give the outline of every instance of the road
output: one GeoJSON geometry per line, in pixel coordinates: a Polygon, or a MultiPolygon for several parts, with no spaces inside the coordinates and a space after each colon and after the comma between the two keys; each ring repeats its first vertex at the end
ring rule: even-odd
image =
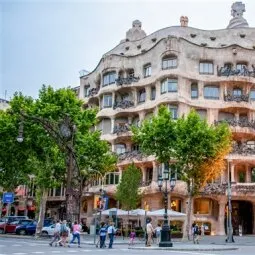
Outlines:
{"type": "Polygon", "coordinates": [[[46,240],[29,240],[13,238],[0,238],[0,255],[40,255],[69,254],[67,255],[76,254],[94,254],[92,255],[103,254],[110,255],[117,254],[115,255],[124,254],[130,254],[139,255],[143,254],[148,255],[164,254],[175,255],[222,255],[220,254],[229,255],[255,255],[255,246],[240,246],[238,251],[221,251],[217,252],[211,251],[180,251],[158,250],[147,249],[145,250],[130,250],[127,245],[115,245],[113,249],[99,249],[89,244],[83,244],[81,248],[77,248],[76,245],[70,248],[58,247],[50,247],[46,240]]]}

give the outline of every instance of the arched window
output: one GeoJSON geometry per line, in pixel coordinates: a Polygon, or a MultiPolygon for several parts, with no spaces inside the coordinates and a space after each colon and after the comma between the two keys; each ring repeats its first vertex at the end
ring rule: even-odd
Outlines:
{"type": "Polygon", "coordinates": [[[164,70],[168,69],[177,68],[177,57],[173,55],[169,55],[171,56],[166,56],[162,58],[162,69],[164,70]]]}
{"type": "Polygon", "coordinates": [[[126,145],[124,144],[116,144],[115,151],[117,155],[118,153],[118,155],[126,152],[126,145]]]}

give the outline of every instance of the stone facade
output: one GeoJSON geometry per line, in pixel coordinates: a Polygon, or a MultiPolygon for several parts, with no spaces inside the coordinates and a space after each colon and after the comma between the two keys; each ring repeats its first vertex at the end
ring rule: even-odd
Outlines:
{"type": "MultiPolygon", "coordinates": [[[[188,17],[182,16],[180,20],[181,25],[162,29],[147,36],[141,27],[141,22],[136,20],[133,25],[119,45],[104,55],[93,72],[80,77],[79,97],[84,101],[84,107],[99,107],[98,118],[100,122],[97,128],[102,130],[102,138],[108,141],[114,151],[119,154],[118,169],[116,173],[120,178],[127,165],[133,162],[141,169],[143,176],[141,183],[144,194],[141,205],[147,204],[150,210],[163,209],[162,196],[157,185],[157,178],[160,167],[153,157],[146,157],[139,151],[139,147],[132,142],[131,137],[130,125],[139,125],[144,119],[149,118],[158,111],[158,107],[162,104],[168,105],[174,118],[185,115],[193,108],[212,125],[225,120],[228,122],[233,133],[233,151],[226,159],[229,163],[229,173],[232,184],[233,218],[234,234],[242,226],[243,234],[255,233],[254,213],[255,203],[255,134],[254,130],[255,110],[255,55],[254,48],[255,28],[249,28],[247,23],[242,16],[245,9],[243,4],[237,3],[232,6],[232,18],[227,29],[209,31],[188,27],[188,17]]],[[[205,223],[209,234],[225,234],[225,222],[227,201],[226,188],[228,169],[223,169],[221,177],[201,191],[201,195],[194,199],[192,220],[205,223]]],[[[85,191],[83,200],[86,205],[81,216],[91,220],[93,209],[93,193],[98,192],[102,184],[107,193],[111,198],[115,191],[115,185],[103,182],[91,187],[85,191]]],[[[185,212],[187,198],[186,185],[179,179],[169,201],[169,206],[178,211],[185,212]]],[[[115,207],[117,202],[112,199],[110,206],[115,207]]]]}

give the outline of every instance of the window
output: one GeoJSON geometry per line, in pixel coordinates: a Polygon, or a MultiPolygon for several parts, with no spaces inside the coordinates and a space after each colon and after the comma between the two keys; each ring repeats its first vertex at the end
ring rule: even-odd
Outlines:
{"type": "Polygon", "coordinates": [[[246,69],[246,64],[244,63],[237,63],[236,68],[236,70],[243,71],[241,70],[246,69]]]}
{"type": "Polygon", "coordinates": [[[200,74],[213,74],[214,72],[213,63],[211,62],[200,62],[199,69],[200,74]]]}
{"type": "Polygon", "coordinates": [[[140,103],[145,102],[146,97],[146,93],[145,89],[142,89],[138,91],[138,102],[140,103]]]}
{"type": "Polygon", "coordinates": [[[133,144],[132,147],[132,151],[139,151],[139,145],[135,144],[133,144]]]}
{"type": "Polygon", "coordinates": [[[207,110],[203,109],[197,109],[196,111],[202,120],[206,120],[207,118],[207,110]]]}
{"type": "Polygon", "coordinates": [[[88,97],[89,95],[89,90],[90,90],[89,86],[85,85],[87,86],[84,86],[84,97],[88,97]]]}
{"type": "Polygon", "coordinates": [[[224,112],[220,112],[218,118],[219,121],[224,120],[233,120],[235,117],[236,116],[232,113],[224,112]]]}
{"type": "Polygon", "coordinates": [[[211,202],[209,199],[196,199],[194,203],[194,214],[210,214],[211,202]]]}
{"type": "Polygon", "coordinates": [[[204,89],[204,98],[209,99],[219,99],[219,87],[217,86],[212,86],[208,85],[210,86],[205,86],[204,89]]]}
{"type": "Polygon", "coordinates": [[[118,155],[124,153],[125,153],[126,149],[126,148],[125,144],[116,144],[116,152],[118,155]]]}
{"type": "Polygon", "coordinates": [[[111,72],[106,74],[103,76],[103,86],[107,86],[111,84],[114,84],[115,82],[116,77],[116,73],[115,72],[111,72]]]}
{"type": "Polygon", "coordinates": [[[177,57],[175,56],[171,56],[173,57],[164,57],[162,60],[162,68],[163,70],[168,69],[176,68],[177,66],[177,57]]]}
{"type": "Polygon", "coordinates": [[[171,114],[171,116],[173,119],[177,119],[178,117],[178,107],[177,106],[169,105],[169,110],[171,114]]]}
{"type": "Polygon", "coordinates": [[[255,182],[255,169],[254,166],[251,170],[251,182],[255,182]]]}
{"type": "Polygon", "coordinates": [[[145,77],[150,77],[151,75],[151,64],[148,64],[144,66],[144,77],[147,78],[145,77]]]}
{"type": "Polygon", "coordinates": [[[169,92],[177,92],[177,80],[175,79],[168,79],[164,80],[161,84],[161,94],[163,94],[169,92]]]}
{"type": "Polygon", "coordinates": [[[255,149],[255,141],[247,141],[246,146],[247,144],[247,147],[251,149],[255,149]]]}
{"type": "Polygon", "coordinates": [[[103,108],[113,107],[112,106],[112,95],[104,95],[103,98],[103,108]]]}
{"type": "Polygon", "coordinates": [[[253,90],[250,90],[250,100],[255,101],[255,89],[251,89],[253,90]]]}
{"type": "Polygon", "coordinates": [[[157,88],[153,87],[151,89],[151,100],[155,100],[156,96],[156,89],[157,88]]]}
{"type": "Polygon", "coordinates": [[[240,184],[241,183],[245,183],[245,176],[246,178],[245,172],[241,171],[238,173],[239,177],[238,175],[239,179],[240,184]]]}
{"type": "Polygon", "coordinates": [[[238,88],[234,88],[233,91],[233,96],[239,96],[239,98],[242,94],[242,89],[238,88]]]}
{"type": "Polygon", "coordinates": [[[191,98],[196,99],[194,98],[198,98],[198,84],[196,83],[192,83],[191,86],[191,98]]]}

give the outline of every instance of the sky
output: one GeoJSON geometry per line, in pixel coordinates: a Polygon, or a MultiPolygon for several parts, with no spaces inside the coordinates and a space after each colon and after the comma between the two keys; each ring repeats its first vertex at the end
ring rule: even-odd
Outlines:
{"type": "MultiPolygon", "coordinates": [[[[148,35],[162,28],[179,25],[180,15],[189,16],[189,26],[207,30],[222,29],[226,28],[231,18],[231,6],[234,1],[228,0],[0,0],[0,97],[9,100],[16,91],[20,91],[25,95],[37,98],[42,84],[50,85],[55,88],[79,86],[79,71],[83,69],[93,71],[104,54],[116,46],[126,36],[126,32],[131,28],[133,20],[139,19],[142,23],[142,28],[148,35]]],[[[250,27],[255,27],[255,0],[244,0],[246,11],[243,16],[248,22],[250,27]]]]}

